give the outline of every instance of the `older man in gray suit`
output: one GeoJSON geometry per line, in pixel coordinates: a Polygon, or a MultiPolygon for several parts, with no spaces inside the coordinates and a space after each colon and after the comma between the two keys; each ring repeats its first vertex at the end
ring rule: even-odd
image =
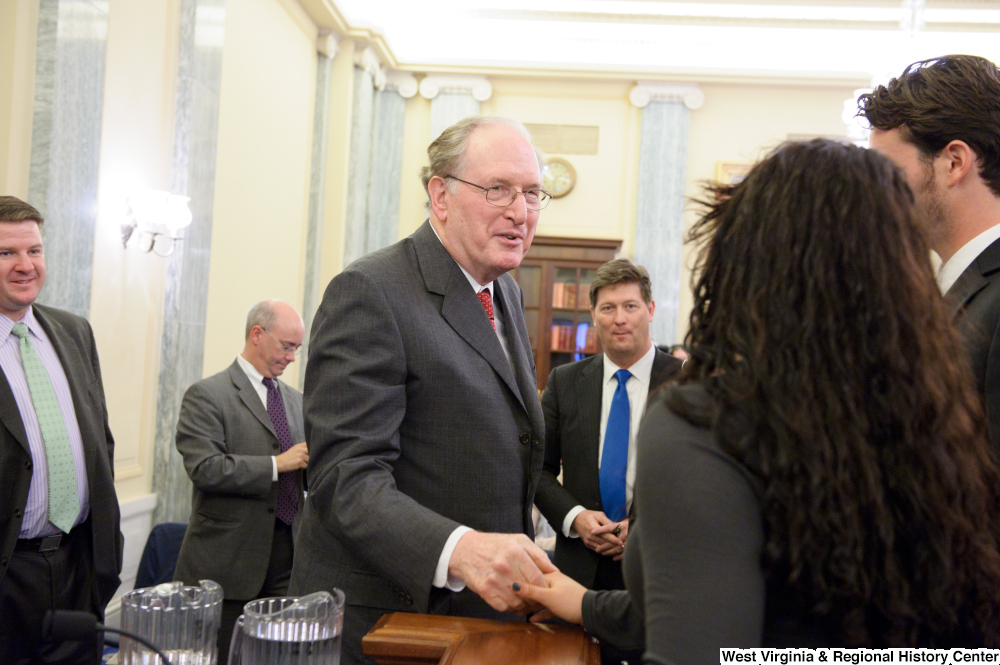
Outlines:
{"type": "Polygon", "coordinates": [[[303,323],[297,312],[285,302],[273,300],[255,304],[248,312],[244,350],[226,370],[192,385],[184,395],[177,427],[176,445],[194,485],[192,512],[175,571],[175,579],[194,585],[206,578],[222,585],[225,599],[219,637],[219,662],[225,662],[233,626],[247,600],[286,595],[293,558],[293,526],[304,499],[302,471],[309,460],[304,438],[301,394],[277,379],[296,356],[304,335],[303,323]]]}
{"type": "Polygon", "coordinates": [[[290,591],[295,595],[339,586],[347,595],[342,663],[362,663],[361,638],[385,612],[400,611],[515,619],[529,609],[511,590],[512,582],[542,581],[542,573],[554,570],[544,553],[533,544],[530,508],[542,469],[544,427],[531,349],[523,317],[521,290],[507,271],[518,267],[532,240],[540,211],[549,197],[540,188],[540,166],[523,125],[506,119],[469,117],[448,129],[429,146],[430,165],[422,176],[429,198],[430,220],[403,241],[356,261],[331,281],[313,324],[306,380],[305,417],[310,450],[310,493],[300,529],[290,591]]]}

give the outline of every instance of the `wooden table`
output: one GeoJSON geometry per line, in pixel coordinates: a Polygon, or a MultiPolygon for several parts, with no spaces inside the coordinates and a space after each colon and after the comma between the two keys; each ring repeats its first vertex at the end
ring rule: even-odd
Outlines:
{"type": "Polygon", "coordinates": [[[380,665],[480,665],[492,663],[534,665],[600,665],[600,645],[580,628],[572,627],[445,616],[403,613],[385,614],[363,639],[363,654],[374,658],[380,665]]]}

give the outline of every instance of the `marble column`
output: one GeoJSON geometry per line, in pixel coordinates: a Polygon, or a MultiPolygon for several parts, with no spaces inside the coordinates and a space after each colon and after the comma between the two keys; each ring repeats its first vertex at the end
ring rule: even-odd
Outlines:
{"type": "Polygon", "coordinates": [[[356,60],[351,136],[351,153],[345,226],[345,265],[368,253],[397,241],[405,109],[405,99],[416,94],[418,85],[412,75],[386,72],[371,59],[375,56],[367,49],[356,60]]]}
{"type": "Polygon", "coordinates": [[[85,317],[89,315],[97,202],[98,171],[104,87],[104,72],[107,30],[107,5],[86,0],[40,0],[39,11],[31,158],[28,201],[38,209],[46,220],[42,228],[48,268],[46,284],[38,302],[64,309],[85,317]]]}
{"type": "Polygon", "coordinates": [[[421,81],[419,90],[421,95],[431,101],[430,136],[435,140],[442,131],[462,118],[480,113],[480,104],[492,96],[492,86],[485,77],[449,75],[429,75],[421,81]]]}
{"type": "Polygon", "coordinates": [[[640,84],[631,92],[630,99],[634,105],[642,108],[639,166],[633,261],[649,270],[656,307],[656,315],[650,327],[653,340],[658,344],[671,344],[677,342],[677,323],[681,285],[681,264],[683,241],[687,153],[690,110],[701,106],[703,95],[695,86],[688,85],[640,84]]]}
{"type": "Polygon", "coordinates": [[[365,249],[369,253],[394,243],[398,237],[400,194],[402,167],[403,137],[406,101],[397,90],[376,91],[373,119],[373,158],[370,162],[369,183],[367,210],[368,214],[365,249]]]}
{"type": "Polygon", "coordinates": [[[375,97],[374,79],[372,73],[364,68],[355,66],[350,146],[350,160],[345,218],[344,257],[345,267],[366,253],[366,236],[368,189],[373,140],[372,132],[375,97]]]}
{"type": "Polygon", "coordinates": [[[172,255],[168,257],[164,291],[163,325],[157,406],[152,489],[159,496],[152,523],[187,521],[190,515],[191,484],[174,445],[176,425],[183,392],[202,377],[215,175],[215,166],[225,13],[225,0],[181,0],[181,5],[172,192],[190,197],[193,220],[172,255]]]}
{"type": "MultiPolygon", "coordinates": [[[[328,138],[331,91],[332,56],[318,51],[312,145],[308,217],[302,314],[306,332],[303,342],[302,358],[307,358],[312,323],[325,287],[321,282],[322,239],[328,138]]],[[[305,371],[301,371],[298,378],[299,389],[304,390],[305,371]]]]}

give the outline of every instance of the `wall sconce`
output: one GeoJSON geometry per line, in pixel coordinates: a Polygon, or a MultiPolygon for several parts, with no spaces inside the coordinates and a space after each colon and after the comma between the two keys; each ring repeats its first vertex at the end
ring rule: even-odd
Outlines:
{"type": "Polygon", "coordinates": [[[176,242],[183,238],[184,230],[192,221],[192,214],[188,206],[190,198],[155,190],[142,190],[127,197],[128,223],[122,225],[122,234],[123,246],[127,247],[129,239],[138,230],[137,244],[140,251],[147,252],[152,251],[162,257],[170,256],[174,251],[176,242]]]}

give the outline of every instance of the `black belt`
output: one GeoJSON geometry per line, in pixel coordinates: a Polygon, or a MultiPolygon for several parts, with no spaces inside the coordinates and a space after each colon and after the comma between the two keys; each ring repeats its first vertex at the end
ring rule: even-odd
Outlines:
{"type": "Polygon", "coordinates": [[[57,534],[53,535],[29,539],[18,539],[15,547],[15,551],[28,551],[44,553],[57,550],[63,542],[68,534],[57,534]]]}

